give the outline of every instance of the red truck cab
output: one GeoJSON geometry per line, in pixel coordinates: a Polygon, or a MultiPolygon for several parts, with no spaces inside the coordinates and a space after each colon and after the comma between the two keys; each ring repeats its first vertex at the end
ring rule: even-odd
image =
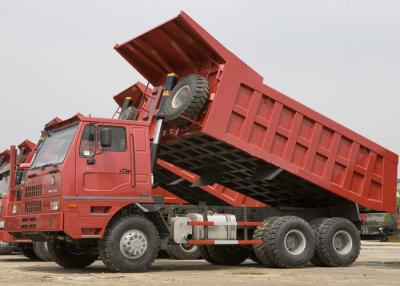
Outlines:
{"type": "Polygon", "coordinates": [[[77,115],[71,118],[53,126],[46,131],[48,135],[39,149],[28,173],[29,181],[24,185],[25,201],[13,200],[12,210],[14,215],[8,219],[7,228],[20,232],[25,230],[50,231],[64,232],[73,238],[102,237],[107,221],[111,219],[112,215],[130,201],[140,203],[152,203],[153,199],[151,195],[151,175],[149,160],[149,122],[94,118],[77,115]],[[104,135],[105,129],[112,134],[112,142],[108,142],[109,146],[100,147],[99,138],[104,135]]]}

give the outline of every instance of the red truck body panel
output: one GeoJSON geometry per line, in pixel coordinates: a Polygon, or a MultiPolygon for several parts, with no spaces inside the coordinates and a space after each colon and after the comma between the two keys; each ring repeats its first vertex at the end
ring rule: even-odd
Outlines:
{"type": "Polygon", "coordinates": [[[115,48],[118,52],[154,86],[161,85],[167,73],[175,71],[181,78],[192,73],[200,74],[208,80],[210,87],[210,99],[205,111],[196,124],[184,129],[178,129],[171,126],[164,134],[164,143],[160,158],[191,172],[204,176],[211,172],[218,173],[218,182],[253,198],[275,206],[321,207],[340,203],[345,200],[355,202],[365,209],[394,212],[396,208],[396,183],[398,156],[392,152],[264,84],[262,77],[222,45],[182,11],[177,17],[115,48]]]}

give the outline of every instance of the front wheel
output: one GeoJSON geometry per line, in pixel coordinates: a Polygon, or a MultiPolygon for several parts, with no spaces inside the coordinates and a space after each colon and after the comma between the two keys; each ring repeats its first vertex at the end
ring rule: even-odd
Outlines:
{"type": "Polygon", "coordinates": [[[123,217],[114,222],[107,230],[105,235],[99,245],[100,256],[104,264],[111,270],[115,272],[142,272],[146,271],[157,257],[160,247],[160,241],[159,234],[155,226],[151,221],[144,217],[139,215],[132,215],[123,217]]]}
{"type": "Polygon", "coordinates": [[[55,239],[50,239],[47,244],[48,250],[50,255],[57,264],[64,268],[84,268],[90,265],[98,259],[98,255],[83,254],[77,254],[72,252],[72,248],[67,246],[64,241],[62,241],[55,239]]]}

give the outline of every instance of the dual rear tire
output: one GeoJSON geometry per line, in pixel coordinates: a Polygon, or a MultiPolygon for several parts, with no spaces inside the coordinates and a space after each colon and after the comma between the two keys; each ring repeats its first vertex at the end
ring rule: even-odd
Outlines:
{"type": "Polygon", "coordinates": [[[360,252],[360,237],[357,229],[353,223],[346,219],[339,217],[333,217],[331,218],[319,218],[311,222],[316,243],[315,252],[311,262],[317,266],[327,266],[334,267],[351,265],[357,258],[360,252]]]}
{"type": "Polygon", "coordinates": [[[263,226],[258,227],[254,233],[253,239],[258,240],[263,240],[263,244],[253,245],[254,253],[258,261],[268,267],[294,268],[303,266],[310,262],[317,266],[347,266],[353,263],[358,257],[360,250],[360,239],[358,231],[353,223],[346,219],[338,217],[328,218],[319,218],[314,220],[309,223],[299,217],[291,216],[284,216],[282,217],[272,217],[264,221],[263,226]]]}

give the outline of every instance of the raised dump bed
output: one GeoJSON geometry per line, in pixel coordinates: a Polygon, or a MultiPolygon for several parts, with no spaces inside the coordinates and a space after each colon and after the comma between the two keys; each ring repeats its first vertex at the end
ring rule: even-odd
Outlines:
{"type": "Polygon", "coordinates": [[[390,151],[264,84],[261,76],[228,50],[182,11],[177,17],[125,43],[114,48],[156,88],[162,85],[168,72],[176,72],[180,79],[191,74],[198,74],[208,80],[210,96],[203,114],[188,126],[181,128],[170,126],[164,132],[160,158],[172,164],[202,176],[202,182],[217,182],[255,199],[276,207],[293,207],[312,208],[338,205],[346,200],[356,203],[365,210],[396,211],[396,181],[398,156],[390,151]]]}

